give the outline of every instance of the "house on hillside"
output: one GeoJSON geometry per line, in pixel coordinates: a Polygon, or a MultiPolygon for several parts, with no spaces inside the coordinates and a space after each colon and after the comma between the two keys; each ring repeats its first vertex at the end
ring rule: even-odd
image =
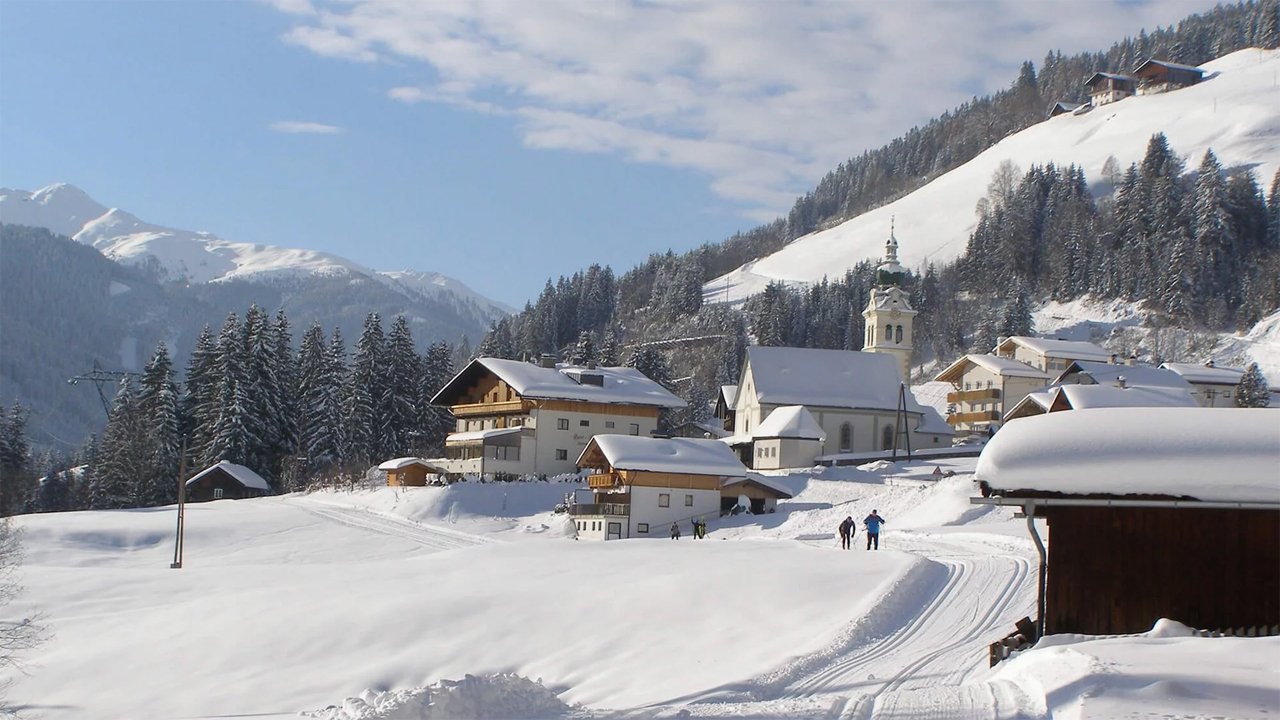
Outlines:
{"type": "Polygon", "coordinates": [[[1085,89],[1090,98],[1090,105],[1095,107],[1117,101],[1135,94],[1136,82],[1133,77],[1114,73],[1096,72],[1085,84],[1085,89]]]}
{"type": "Polygon", "coordinates": [[[1008,409],[1047,385],[1051,378],[1049,373],[1018,360],[994,355],[968,354],[954,362],[936,376],[936,380],[950,383],[956,389],[946,395],[950,410],[946,421],[958,431],[973,432],[989,432],[999,427],[1008,409]]]}
{"type": "Polygon", "coordinates": [[[1065,370],[1072,362],[1081,361],[1111,362],[1114,357],[1112,353],[1090,342],[1025,336],[1012,336],[1000,339],[994,351],[996,356],[1015,360],[1055,376],[1065,370]]]}
{"type": "Polygon", "coordinates": [[[1084,105],[1080,103],[1059,101],[1055,103],[1049,110],[1048,115],[1048,119],[1062,114],[1073,113],[1084,105]]]}
{"type": "Polygon", "coordinates": [[[380,464],[378,469],[387,473],[387,486],[392,487],[415,486],[425,486],[427,474],[441,474],[445,472],[442,468],[421,458],[413,457],[404,457],[387,461],[380,464]]]}
{"type": "Polygon", "coordinates": [[[569,511],[577,527],[579,538],[605,540],[638,537],[666,537],[672,523],[678,523],[686,534],[692,521],[719,517],[724,482],[747,478],[747,471],[728,446],[717,440],[686,438],[665,438],[603,434],[592,437],[577,460],[577,467],[589,471],[588,484],[591,494],[589,501],[572,504],[569,511]]]}
{"type": "Polygon", "coordinates": [[[1147,59],[1136,68],[1133,74],[1136,84],[1136,92],[1140,95],[1160,93],[1196,84],[1203,79],[1204,71],[1197,67],[1153,59],[1147,59]]]}
{"type": "Polygon", "coordinates": [[[190,502],[203,502],[221,499],[240,499],[257,497],[271,494],[271,489],[266,480],[248,467],[222,460],[191,477],[185,483],[185,501],[190,502]]]}
{"type": "Polygon", "coordinates": [[[758,470],[807,467],[812,467],[822,448],[826,435],[811,413],[803,405],[782,406],[772,411],[752,434],[753,444],[753,468],[758,470]]]}
{"type": "Polygon", "coordinates": [[[908,439],[912,449],[949,447],[954,433],[933,408],[922,406],[905,388],[898,358],[892,354],[820,349],[753,346],[748,348],[740,378],[734,411],[736,437],[750,439],[768,416],[780,407],[799,405],[805,408],[825,436],[820,451],[823,455],[877,451],[906,446],[908,439]],[[905,398],[905,426],[909,437],[894,437],[899,400],[905,398]]]}
{"type": "Polygon", "coordinates": [[[1189,363],[1164,363],[1159,367],[1177,374],[1190,385],[1192,395],[1202,407],[1235,407],[1235,395],[1244,371],[1236,368],[1220,367],[1211,360],[1203,364],[1189,363]]]}
{"type": "Polygon", "coordinates": [[[1127,407],[1168,408],[1176,407],[1189,408],[1199,407],[1188,389],[1134,385],[1128,385],[1122,376],[1116,383],[1096,384],[1070,384],[1054,386],[1047,390],[1030,394],[1006,413],[1004,422],[1035,415],[1072,410],[1127,407]]]}
{"type": "Polygon", "coordinates": [[[437,393],[431,403],[449,407],[456,419],[456,431],[446,437],[446,457],[432,462],[450,473],[485,474],[501,473],[550,475],[576,472],[575,460],[596,434],[649,435],[657,429],[659,414],[664,409],[685,407],[685,402],[633,368],[559,365],[547,357],[537,363],[482,357],[472,361],[437,393]]]}
{"type": "Polygon", "coordinates": [[[1280,554],[1280,427],[1258,409],[1162,408],[1113,408],[1049,414],[1008,424],[985,448],[975,472],[983,495],[972,503],[1019,507],[1028,518],[1028,528],[1041,556],[1038,620],[1040,634],[1110,634],[1143,632],[1165,617],[1205,630],[1280,625],[1280,554]],[[1046,549],[1033,520],[1045,518],[1053,540],[1046,549]]]}

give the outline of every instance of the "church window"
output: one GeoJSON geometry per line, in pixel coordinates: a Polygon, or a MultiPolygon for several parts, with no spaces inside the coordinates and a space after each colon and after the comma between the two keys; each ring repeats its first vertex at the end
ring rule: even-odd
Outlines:
{"type": "Polygon", "coordinates": [[[894,342],[900,344],[903,340],[903,325],[897,325],[895,333],[895,338],[894,342]]]}
{"type": "Polygon", "coordinates": [[[885,336],[884,338],[886,342],[892,342],[892,330],[893,326],[890,324],[886,324],[885,329],[885,336]]]}
{"type": "Polygon", "coordinates": [[[889,450],[893,448],[893,428],[887,425],[882,429],[882,450],[889,450]]]}
{"type": "Polygon", "coordinates": [[[847,452],[851,450],[852,446],[852,429],[850,423],[845,423],[841,424],[839,440],[841,452],[847,452]]]}

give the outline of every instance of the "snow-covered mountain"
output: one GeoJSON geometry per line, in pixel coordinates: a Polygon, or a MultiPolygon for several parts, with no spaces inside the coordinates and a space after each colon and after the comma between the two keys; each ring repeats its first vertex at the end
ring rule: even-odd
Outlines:
{"type": "Polygon", "coordinates": [[[798,238],[774,254],[755,260],[703,286],[709,300],[735,302],[761,291],[770,281],[809,282],[839,276],[862,260],[880,258],[893,221],[903,264],[921,269],[928,261],[949,261],[961,255],[977,220],[975,210],[998,167],[1008,159],[1024,171],[1034,164],[1080,165],[1092,182],[1099,179],[1108,157],[1115,156],[1122,168],[1141,159],[1151,136],[1161,131],[1189,167],[1195,167],[1206,150],[1211,148],[1225,167],[1251,167],[1261,183],[1269,183],[1280,162],[1280,50],[1244,49],[1205,64],[1206,78],[1201,84],[1163,94],[1131,97],[1079,115],[1063,114],[1007,137],[978,156],[901,199],[862,214],[839,225],[798,238]]]}
{"type": "Polygon", "coordinates": [[[45,228],[96,248],[113,261],[150,268],[161,281],[178,281],[194,284],[238,280],[268,283],[279,279],[297,280],[315,276],[340,277],[358,274],[376,278],[395,290],[418,297],[475,309],[480,326],[513,311],[510,307],[480,295],[461,282],[439,273],[410,271],[379,272],[333,254],[302,249],[228,241],[211,233],[171,228],[147,223],[126,211],[101,205],[77,187],[62,182],[31,192],[0,187],[0,222],[45,228]]]}

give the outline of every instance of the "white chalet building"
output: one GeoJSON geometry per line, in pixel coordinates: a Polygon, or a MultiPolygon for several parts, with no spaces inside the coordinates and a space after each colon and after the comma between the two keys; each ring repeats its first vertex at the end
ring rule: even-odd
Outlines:
{"type": "Polygon", "coordinates": [[[446,438],[446,458],[431,461],[451,474],[560,474],[577,472],[576,460],[593,436],[600,434],[647,436],[655,432],[662,409],[684,407],[686,403],[632,367],[584,367],[481,357],[472,361],[437,393],[431,404],[448,406],[456,419],[456,431],[446,438]]]}

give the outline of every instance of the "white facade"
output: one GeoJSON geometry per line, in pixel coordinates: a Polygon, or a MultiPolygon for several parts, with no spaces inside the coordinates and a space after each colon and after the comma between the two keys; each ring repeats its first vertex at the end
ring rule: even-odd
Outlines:
{"type": "MultiPolygon", "coordinates": [[[[483,458],[433,460],[451,472],[474,474],[508,473],[557,475],[577,472],[576,460],[591,438],[598,434],[618,434],[648,436],[657,431],[657,417],[650,417],[552,409],[535,408],[524,419],[516,446],[504,446],[496,444],[499,438],[485,445],[483,458]]],[[[457,420],[458,432],[476,432],[476,425],[490,425],[497,421],[493,418],[471,418],[457,420]]]]}
{"type": "MultiPolygon", "coordinates": [[[[1005,414],[1030,394],[1047,386],[1052,376],[1048,373],[1023,361],[1005,357],[971,354],[956,361],[936,376],[937,380],[951,383],[956,390],[948,394],[949,413],[947,422],[960,431],[986,431],[1001,424],[1005,414]]],[[[1023,357],[1035,359],[1028,354],[1023,357]]]]}
{"type": "Polygon", "coordinates": [[[901,376],[904,382],[910,384],[910,364],[913,347],[913,322],[917,312],[911,306],[907,295],[899,285],[905,275],[905,270],[898,262],[898,243],[892,231],[886,243],[884,260],[877,270],[877,286],[871,290],[868,304],[862,313],[865,323],[864,352],[889,354],[898,360],[901,376]]]}
{"type": "Polygon", "coordinates": [[[822,441],[818,439],[794,438],[779,438],[775,437],[754,440],[753,469],[770,470],[788,468],[801,468],[814,466],[816,458],[822,454],[822,441]]]}

